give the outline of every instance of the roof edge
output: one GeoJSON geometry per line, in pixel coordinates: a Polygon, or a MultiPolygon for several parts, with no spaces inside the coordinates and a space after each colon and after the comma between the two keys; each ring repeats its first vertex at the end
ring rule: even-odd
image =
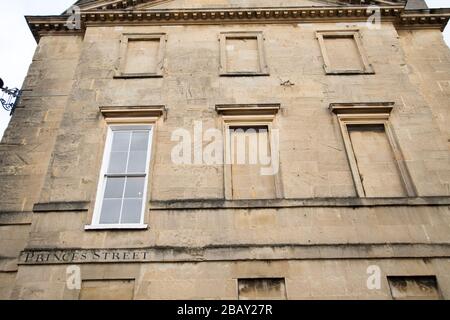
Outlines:
{"type": "MultiPolygon", "coordinates": [[[[157,25],[213,24],[221,23],[225,24],[242,23],[301,23],[306,22],[310,23],[317,22],[359,22],[366,21],[373,13],[370,6],[353,6],[337,7],[326,6],[322,7],[305,7],[253,8],[213,8],[192,9],[136,10],[129,11],[117,10],[97,10],[80,12],[80,28],[76,30],[67,23],[69,15],[49,16],[26,16],[27,23],[37,42],[42,34],[79,34],[84,32],[87,25],[134,25],[138,24],[157,25]]],[[[382,21],[390,21],[400,28],[405,29],[437,28],[443,31],[450,18],[450,8],[406,10],[404,6],[385,6],[379,8],[382,21]]]]}

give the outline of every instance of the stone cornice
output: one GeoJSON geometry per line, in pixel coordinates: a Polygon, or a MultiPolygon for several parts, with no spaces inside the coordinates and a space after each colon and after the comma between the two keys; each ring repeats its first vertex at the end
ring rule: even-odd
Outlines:
{"type": "MultiPolygon", "coordinates": [[[[259,24],[275,23],[334,22],[364,22],[373,13],[364,6],[343,6],[329,7],[307,7],[253,8],[200,9],[146,10],[105,10],[85,11],[81,12],[81,30],[69,30],[66,25],[67,16],[27,16],[26,19],[33,34],[37,41],[43,34],[65,34],[84,33],[86,26],[97,25],[175,25],[198,24],[242,24],[246,23],[259,24]]],[[[384,6],[380,8],[382,22],[394,22],[398,28],[433,28],[444,29],[450,17],[450,9],[405,10],[403,6],[384,6]]]]}
{"type": "Polygon", "coordinates": [[[439,27],[442,32],[444,30],[450,18],[450,8],[446,8],[444,9],[426,9],[422,10],[406,11],[400,15],[400,19],[398,23],[398,27],[402,29],[412,29],[431,28],[435,28],[439,27]]]}

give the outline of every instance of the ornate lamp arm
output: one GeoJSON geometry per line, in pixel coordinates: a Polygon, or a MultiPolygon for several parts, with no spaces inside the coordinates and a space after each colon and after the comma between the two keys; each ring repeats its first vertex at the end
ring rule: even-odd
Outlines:
{"type": "Polygon", "coordinates": [[[18,102],[21,95],[21,90],[17,89],[18,88],[9,89],[8,87],[4,87],[4,83],[2,79],[0,77],[0,89],[1,91],[0,102],[4,110],[11,112],[10,113],[11,116],[13,114],[18,102]]]}

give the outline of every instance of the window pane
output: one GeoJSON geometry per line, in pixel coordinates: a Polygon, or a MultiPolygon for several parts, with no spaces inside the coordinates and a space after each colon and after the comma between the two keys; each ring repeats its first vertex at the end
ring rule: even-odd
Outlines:
{"type": "Polygon", "coordinates": [[[125,198],[141,198],[143,197],[144,189],[145,177],[129,177],[127,179],[125,195],[125,198]]]}
{"type": "Polygon", "coordinates": [[[146,165],[147,151],[131,151],[130,154],[127,173],[142,173],[146,172],[146,165]]]}
{"type": "Polygon", "coordinates": [[[122,215],[122,219],[121,223],[135,223],[137,224],[141,222],[142,204],[142,199],[124,199],[123,210],[122,215]]]}
{"type": "Polygon", "coordinates": [[[128,154],[127,152],[111,152],[109,165],[108,172],[109,173],[125,173],[126,169],[128,154]]]}
{"type": "Polygon", "coordinates": [[[127,131],[114,131],[113,134],[112,148],[111,151],[114,152],[119,151],[123,151],[128,152],[129,148],[131,132],[127,131]]]}
{"type": "Polygon", "coordinates": [[[137,127],[135,130],[113,131],[110,133],[112,134],[108,166],[104,179],[105,186],[100,213],[99,224],[118,224],[141,223],[143,205],[145,196],[144,192],[145,186],[147,166],[147,158],[149,154],[150,133],[150,129],[141,128],[137,127]],[[135,176],[128,176],[126,175],[139,174],[135,176]]]}
{"type": "Polygon", "coordinates": [[[104,199],[100,219],[100,224],[115,224],[119,223],[121,205],[122,201],[121,199],[104,199]]]}
{"type": "Polygon", "coordinates": [[[135,131],[132,136],[131,145],[131,151],[145,151],[148,149],[149,131],[135,131]]]}
{"type": "Polygon", "coordinates": [[[121,177],[108,177],[106,183],[105,193],[104,197],[107,198],[117,198],[121,199],[123,197],[123,193],[125,178],[121,177]]]}

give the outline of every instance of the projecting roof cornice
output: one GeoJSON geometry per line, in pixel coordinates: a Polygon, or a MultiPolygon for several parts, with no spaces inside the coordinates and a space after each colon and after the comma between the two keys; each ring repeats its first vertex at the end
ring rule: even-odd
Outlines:
{"type": "MultiPolygon", "coordinates": [[[[81,20],[81,29],[77,30],[69,29],[66,24],[68,16],[27,16],[26,19],[33,34],[37,40],[44,34],[60,34],[83,33],[87,26],[98,25],[176,25],[199,24],[232,24],[245,23],[260,24],[274,23],[335,22],[363,22],[374,13],[365,6],[325,6],[323,7],[294,7],[266,8],[186,9],[142,10],[125,11],[121,10],[104,10],[82,11],[80,16],[81,20]]],[[[447,24],[450,17],[450,9],[439,9],[405,10],[404,6],[390,6],[380,6],[381,22],[392,22],[399,28],[435,28],[443,30],[447,24]]]]}

